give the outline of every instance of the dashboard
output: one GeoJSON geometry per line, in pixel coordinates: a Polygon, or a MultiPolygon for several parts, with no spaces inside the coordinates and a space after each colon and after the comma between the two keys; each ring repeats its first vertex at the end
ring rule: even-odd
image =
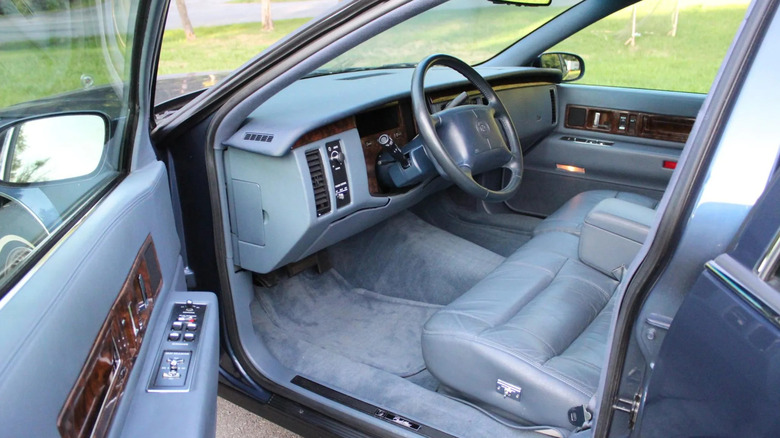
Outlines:
{"type": "MultiPolygon", "coordinates": [[[[412,111],[410,92],[412,68],[337,74],[301,79],[274,96],[252,112],[231,137],[224,142],[224,164],[234,261],[239,267],[258,273],[267,273],[292,262],[296,262],[390,217],[450,184],[431,167],[428,177],[401,187],[383,182],[377,166],[385,157],[381,143],[391,141],[405,154],[421,143],[412,111]]],[[[491,83],[509,112],[524,148],[531,146],[555,128],[558,118],[556,86],[561,74],[553,70],[528,68],[478,68],[479,72],[491,83]]],[[[426,94],[430,111],[437,112],[463,92],[467,93],[465,103],[480,104],[483,98],[464,78],[449,69],[433,68],[426,77],[426,94]]]]}

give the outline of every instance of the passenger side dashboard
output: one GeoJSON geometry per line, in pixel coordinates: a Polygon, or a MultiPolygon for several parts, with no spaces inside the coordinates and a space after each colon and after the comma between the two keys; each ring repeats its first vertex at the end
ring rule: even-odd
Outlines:
{"type": "MultiPolygon", "coordinates": [[[[388,134],[401,149],[418,136],[410,99],[411,68],[370,73],[362,72],[302,79],[278,94],[255,110],[227,142],[224,156],[230,223],[235,265],[254,272],[267,273],[312,254],[384,220],[450,184],[442,178],[434,177],[402,189],[383,187],[376,175],[376,163],[381,151],[378,141],[379,136],[388,134]]],[[[561,74],[552,70],[525,68],[485,68],[480,71],[494,86],[511,115],[523,144],[531,145],[549,133],[557,123],[556,86],[561,74]]],[[[463,78],[448,69],[429,71],[428,95],[430,108],[437,111],[463,91],[469,92],[469,99],[479,101],[479,96],[463,78]]]]}

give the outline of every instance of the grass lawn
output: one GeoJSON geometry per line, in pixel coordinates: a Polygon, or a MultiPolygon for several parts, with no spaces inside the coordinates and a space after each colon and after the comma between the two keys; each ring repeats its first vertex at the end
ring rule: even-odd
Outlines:
{"type": "MultiPolygon", "coordinates": [[[[743,4],[695,5],[681,8],[676,38],[666,35],[671,28],[671,0],[639,7],[636,44],[632,47],[624,44],[631,34],[631,8],[620,12],[586,29],[552,49],[580,54],[585,60],[586,74],[580,83],[689,91],[706,93],[747,7],[743,4]]],[[[416,18],[395,28],[393,34],[382,34],[332,61],[327,67],[367,66],[401,62],[417,62],[427,54],[438,52],[453,54],[471,63],[481,62],[515,41],[517,37],[540,25],[550,17],[550,10],[542,8],[487,7],[474,10],[466,23],[454,18],[459,12],[451,8],[416,18]]],[[[98,85],[109,82],[103,54],[97,41],[54,41],[43,49],[34,45],[0,46],[0,72],[3,81],[0,108],[11,104],[80,88],[81,74],[89,74],[98,85]],[[31,88],[24,88],[27,83],[36,84],[31,88]]],[[[169,30],[164,35],[159,70],[160,75],[199,72],[228,71],[241,65],[287,34],[304,24],[308,19],[274,20],[275,31],[263,32],[259,23],[250,23],[196,28],[196,41],[187,41],[182,30],[169,30]]]]}
{"type": "Polygon", "coordinates": [[[26,43],[0,47],[0,108],[17,103],[28,101],[82,88],[82,75],[89,76],[96,85],[109,83],[110,74],[106,69],[101,47],[98,39],[88,39],[84,40],[68,40],[56,42],[50,45],[26,43]]]}
{"type": "Polygon", "coordinates": [[[184,73],[233,70],[246,62],[280,39],[308,21],[304,19],[274,20],[274,31],[267,32],[262,30],[260,23],[247,23],[210,27],[195,28],[196,40],[187,42],[183,30],[169,30],[165,32],[161,52],[159,70],[160,75],[184,73]]]}
{"type": "Polygon", "coordinates": [[[671,10],[659,11],[652,15],[640,9],[637,13],[637,36],[633,47],[624,43],[631,37],[631,12],[630,8],[591,26],[556,46],[551,50],[575,53],[583,57],[587,74],[577,83],[685,91],[703,93],[708,91],[746,9],[746,5],[708,7],[700,6],[685,8],[680,11],[676,37],[667,36],[671,26],[671,10]]]}

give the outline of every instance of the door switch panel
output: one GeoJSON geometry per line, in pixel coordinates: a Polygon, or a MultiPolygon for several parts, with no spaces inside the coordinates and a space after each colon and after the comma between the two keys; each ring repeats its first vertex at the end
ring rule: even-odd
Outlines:
{"type": "Polygon", "coordinates": [[[646,138],[684,143],[692,129],[695,119],[690,117],[626,111],[625,110],[587,107],[567,105],[566,112],[565,127],[596,132],[646,138]]]}
{"type": "Polygon", "coordinates": [[[203,304],[196,304],[189,300],[183,303],[175,303],[170,313],[164,338],[161,344],[155,371],[151,377],[148,388],[148,392],[187,392],[191,384],[189,372],[195,363],[197,349],[200,337],[199,337],[207,306],[203,304]]]}

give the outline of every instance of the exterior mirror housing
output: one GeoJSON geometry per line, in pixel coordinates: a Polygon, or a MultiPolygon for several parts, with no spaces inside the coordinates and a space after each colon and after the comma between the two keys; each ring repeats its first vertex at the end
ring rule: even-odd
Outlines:
{"type": "Polygon", "coordinates": [[[562,74],[562,82],[569,82],[578,80],[585,74],[585,67],[583,59],[579,56],[574,54],[562,52],[548,52],[540,55],[533,64],[537,67],[559,69],[562,74]]]}
{"type": "Polygon", "coordinates": [[[96,113],[71,113],[50,115],[18,121],[0,128],[0,182],[15,184],[45,183],[87,176],[97,171],[104,155],[109,129],[109,124],[105,117],[96,113]]]}

